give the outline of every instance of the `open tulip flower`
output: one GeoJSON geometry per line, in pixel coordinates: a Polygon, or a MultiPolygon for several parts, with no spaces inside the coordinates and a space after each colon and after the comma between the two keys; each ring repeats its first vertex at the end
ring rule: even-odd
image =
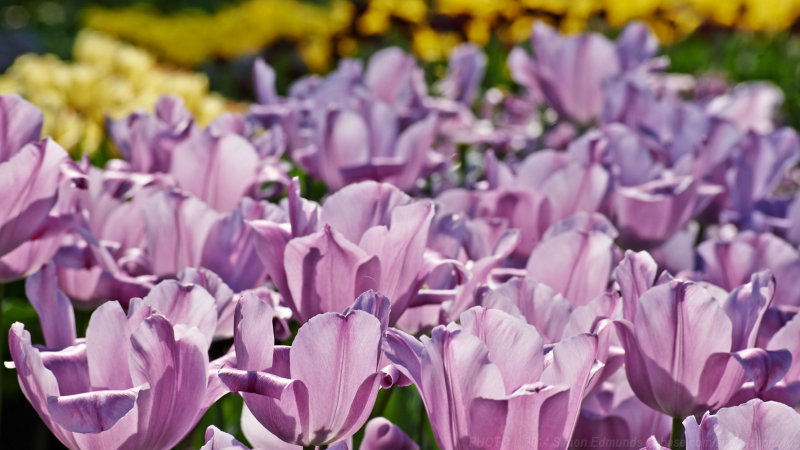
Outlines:
{"type": "MultiPolygon", "coordinates": [[[[755,399],[741,405],[722,409],[715,414],[705,412],[699,424],[693,415],[683,421],[686,437],[684,447],[688,450],[735,449],[766,448],[777,450],[788,450],[795,449],[800,438],[800,413],[786,405],[755,399]]],[[[647,441],[646,450],[663,450],[668,448],[661,445],[654,436],[647,441]]]]}
{"type": "Polygon", "coordinates": [[[72,310],[68,300],[56,287],[53,268],[49,268],[30,279],[28,294],[43,312],[42,323],[48,331],[46,348],[33,347],[30,334],[21,323],[15,323],[8,334],[11,354],[23,392],[45,423],[64,445],[72,449],[129,448],[168,448],[178,443],[194,426],[208,407],[226,392],[213,373],[209,373],[208,350],[216,323],[214,300],[202,287],[169,281],[144,299],[132,299],[127,315],[117,302],[107,302],[93,313],[84,339],[75,339],[74,321],[65,321],[63,315],[53,315],[60,310],[71,318],[72,310]]]}
{"type": "Polygon", "coordinates": [[[254,73],[260,105],[253,106],[251,113],[254,117],[269,121],[278,121],[289,142],[292,158],[311,175],[322,180],[332,190],[338,190],[352,183],[367,180],[390,182],[405,192],[415,190],[419,180],[435,172],[442,172],[448,164],[447,154],[433,146],[442,120],[453,115],[469,116],[462,104],[445,98],[430,99],[421,80],[422,71],[413,58],[398,48],[388,48],[374,54],[364,70],[359,61],[343,60],[338,68],[323,79],[312,77],[304,78],[291,85],[289,98],[281,99],[275,95],[273,70],[261,60],[256,62],[254,73]]]}
{"type": "Polygon", "coordinates": [[[349,305],[356,296],[369,289],[376,289],[385,294],[392,301],[391,322],[395,322],[413,299],[432,267],[425,259],[425,248],[434,211],[433,205],[428,202],[415,202],[409,196],[390,184],[370,182],[361,182],[347,187],[332,195],[319,207],[300,198],[298,193],[290,192],[289,205],[290,224],[264,220],[249,222],[257,234],[257,248],[270,277],[292,309],[297,320],[304,322],[320,313],[340,311],[349,305]]]}
{"type": "Polygon", "coordinates": [[[765,274],[756,274],[751,283],[733,292],[721,302],[714,298],[709,290],[693,282],[673,280],[658,284],[641,294],[632,320],[616,321],[617,332],[625,352],[625,368],[630,385],[640,400],[652,408],[676,418],[682,418],[708,410],[715,410],[725,405],[748,379],[767,388],[782,378],[788,369],[786,361],[790,356],[788,350],[762,351],[753,348],[761,318],[769,305],[774,291],[773,282],[765,274]]]}
{"type": "Polygon", "coordinates": [[[389,300],[379,294],[368,292],[358,299],[352,308],[343,314],[327,313],[315,316],[301,327],[291,346],[273,346],[272,321],[272,307],[254,296],[245,296],[240,299],[235,318],[236,367],[225,367],[220,370],[220,378],[231,391],[241,393],[248,408],[259,422],[273,434],[285,442],[305,446],[317,446],[338,442],[354,434],[366,422],[380,387],[390,375],[380,371],[381,349],[390,307],[389,300]]]}
{"type": "Polygon", "coordinates": [[[388,335],[389,359],[415,383],[423,399],[437,442],[442,449],[484,448],[566,448],[577,418],[584,391],[593,372],[597,347],[596,336],[580,335],[562,342],[545,354],[542,340],[535,328],[518,318],[501,311],[476,307],[461,314],[461,326],[455,323],[434,328],[430,336],[418,340],[400,331],[390,330],[388,335]]]}
{"type": "Polygon", "coordinates": [[[86,177],[81,170],[69,157],[65,150],[50,138],[40,139],[43,117],[37,108],[16,95],[2,95],[0,99],[0,193],[0,281],[5,282],[21,278],[36,271],[40,265],[52,259],[64,234],[71,228],[71,220],[65,220],[67,215],[60,212],[56,202],[70,190],[70,184],[85,188],[86,177]]]}

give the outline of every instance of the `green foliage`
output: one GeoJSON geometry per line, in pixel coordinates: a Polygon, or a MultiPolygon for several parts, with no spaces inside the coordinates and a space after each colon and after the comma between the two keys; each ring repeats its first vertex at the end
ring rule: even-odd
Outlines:
{"type": "Polygon", "coordinates": [[[770,81],[782,89],[785,96],[782,110],[784,123],[796,128],[800,127],[800,36],[787,33],[777,33],[769,35],[743,32],[738,33],[717,31],[696,34],[680,43],[664,48],[662,52],[671,58],[670,71],[678,73],[687,73],[696,75],[711,74],[722,77],[731,82],[762,80],[770,81]]]}

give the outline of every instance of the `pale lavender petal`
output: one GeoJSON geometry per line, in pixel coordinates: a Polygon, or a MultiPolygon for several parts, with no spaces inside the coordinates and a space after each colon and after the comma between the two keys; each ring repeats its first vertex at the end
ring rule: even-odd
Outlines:
{"type": "Polygon", "coordinates": [[[714,416],[704,416],[701,425],[701,438],[719,446],[727,449],[730,436],[742,441],[742,448],[766,448],[784,450],[794,449],[800,438],[800,413],[785,405],[774,402],[764,402],[758,399],[754,399],[742,405],[722,409],[714,416]],[[710,422],[708,426],[704,427],[706,421],[710,422]]]}
{"type": "Polygon", "coordinates": [[[172,174],[182,189],[196,196],[218,211],[228,212],[235,208],[239,201],[252,186],[256,179],[256,170],[259,159],[255,148],[243,137],[233,134],[228,134],[218,138],[206,132],[176,147],[173,154],[172,174]]]}
{"type": "Polygon", "coordinates": [[[174,325],[180,324],[190,327],[196,327],[207,338],[207,342],[211,342],[216,329],[217,321],[217,311],[215,299],[202,286],[191,284],[182,284],[175,280],[165,280],[153,287],[144,299],[144,303],[163,315],[174,325]]]}
{"type": "Polygon", "coordinates": [[[47,400],[48,411],[55,422],[69,431],[77,433],[99,433],[107,430],[114,426],[119,420],[133,409],[138,393],[138,389],[134,388],[122,391],[98,391],[66,396],[50,396],[47,400]]]}
{"type": "Polygon", "coordinates": [[[55,271],[55,266],[51,263],[47,263],[37,272],[26,280],[25,285],[26,295],[36,310],[39,318],[47,347],[54,349],[62,348],[72,345],[76,341],[75,318],[71,303],[64,293],[58,289],[58,278],[55,271]]]}
{"type": "Polygon", "coordinates": [[[0,163],[7,161],[28,143],[36,142],[40,139],[43,121],[43,115],[37,107],[15,94],[0,95],[0,163]]]}
{"type": "Polygon", "coordinates": [[[347,186],[328,197],[321,208],[319,221],[323,224],[327,224],[340,233],[351,242],[359,242],[362,236],[368,229],[377,225],[390,226],[392,213],[396,207],[409,204],[414,200],[391,184],[366,181],[347,186]]]}
{"type": "Polygon", "coordinates": [[[569,387],[569,392],[562,408],[567,408],[563,413],[563,422],[558,423],[564,428],[560,428],[562,442],[567,441],[571,436],[580,411],[580,407],[584,394],[594,370],[598,349],[598,339],[596,335],[582,334],[567,339],[555,345],[552,351],[552,360],[542,373],[541,382],[550,385],[565,385],[569,387]]]}
{"type": "Polygon", "coordinates": [[[620,230],[620,238],[625,245],[634,248],[653,248],[665,242],[681,228],[695,213],[698,204],[704,201],[700,191],[699,182],[691,177],[684,177],[673,179],[659,179],[640,186],[618,187],[615,192],[615,212],[616,222],[620,230]]]}
{"type": "Polygon", "coordinates": [[[485,307],[517,312],[530,324],[536,328],[548,344],[559,341],[566,325],[569,320],[572,307],[561,295],[556,293],[552,288],[529,277],[523,278],[514,278],[488,292],[483,299],[481,304],[485,307]],[[507,310],[503,305],[511,305],[511,311],[507,310]]]}
{"type": "Polygon", "coordinates": [[[389,320],[391,309],[391,302],[389,298],[381,293],[370,290],[360,295],[351,306],[345,309],[342,314],[346,316],[351,311],[362,311],[372,315],[380,321],[381,327],[381,335],[387,331],[389,324],[389,320]]]}
{"type": "Polygon", "coordinates": [[[214,298],[218,315],[216,327],[215,338],[219,338],[224,337],[229,338],[233,336],[233,318],[235,307],[235,303],[233,299],[234,292],[217,274],[210,270],[202,268],[188,268],[178,274],[177,281],[182,284],[194,284],[206,290],[214,298]]]}
{"type": "Polygon", "coordinates": [[[286,246],[284,259],[287,272],[287,282],[297,313],[297,319],[304,321],[322,312],[341,311],[351,304],[359,294],[369,289],[377,289],[381,272],[379,261],[369,255],[326,225],[324,230],[307,236],[291,240],[286,246]]]}
{"type": "Polygon", "coordinates": [[[131,352],[128,357],[133,385],[150,384],[150,401],[143,405],[139,405],[139,427],[148,430],[145,435],[137,436],[138,446],[144,448],[155,448],[170,447],[178,443],[195,424],[202,414],[201,408],[207,386],[207,371],[209,363],[207,352],[209,342],[206,337],[197,330],[175,327],[184,335],[177,335],[167,319],[159,315],[153,315],[144,320],[131,336],[131,352]]]}
{"type": "Polygon", "coordinates": [[[331,313],[314,317],[301,328],[292,344],[290,370],[293,378],[303,381],[308,389],[311,405],[309,428],[312,434],[323,434],[314,439],[323,441],[338,440],[338,433],[351,426],[347,417],[351,411],[361,414],[364,408],[370,409],[377,393],[377,379],[364,386],[361,385],[376,374],[381,340],[380,320],[365,312],[353,311],[346,316],[331,313]],[[372,399],[361,399],[368,404],[356,405],[363,394],[372,399]],[[325,436],[323,430],[335,434],[325,436]],[[362,389],[370,389],[373,391],[361,393],[362,389]],[[337,389],[330,388],[338,385],[337,389]]]}
{"type": "Polygon", "coordinates": [[[199,267],[206,238],[214,223],[219,219],[219,214],[196,198],[183,195],[176,192],[162,192],[148,199],[144,211],[146,230],[147,248],[155,275],[175,275],[186,267],[199,267]]]}
{"type": "Polygon", "coordinates": [[[299,178],[295,177],[289,183],[287,196],[288,202],[289,218],[293,237],[305,236],[316,231],[320,220],[320,205],[302,198],[300,194],[299,178]]]}
{"type": "Polygon", "coordinates": [[[737,288],[726,298],[720,303],[733,324],[732,336],[733,336],[732,350],[736,351],[755,346],[762,319],[770,305],[775,291],[775,279],[767,272],[760,272],[752,275],[750,283],[744,285],[737,288]]]}
{"type": "Polygon", "coordinates": [[[488,349],[490,360],[500,368],[507,394],[511,394],[523,385],[538,382],[544,368],[544,355],[542,338],[534,327],[520,319],[498,310],[474,307],[461,314],[460,321],[464,332],[470,333],[482,340],[488,349]]]}
{"type": "Polygon", "coordinates": [[[99,307],[90,318],[86,333],[86,344],[90,383],[93,389],[108,389],[113,390],[126,389],[133,386],[128,365],[128,358],[131,348],[130,340],[131,332],[127,317],[118,302],[107,302],[99,307]]]}
{"type": "Polygon", "coordinates": [[[245,404],[242,409],[241,421],[240,419],[242,432],[250,444],[259,449],[292,450],[298,450],[303,447],[288,443],[280,439],[264,427],[255,417],[245,404]]]}
{"type": "Polygon", "coordinates": [[[655,261],[650,254],[644,251],[635,253],[630,250],[626,250],[624,258],[614,270],[614,277],[619,284],[623,302],[623,317],[627,320],[631,321],[634,319],[639,300],[642,294],[654,285],[658,267],[655,261]]]}
{"type": "Polygon", "coordinates": [[[256,250],[269,275],[270,279],[287,301],[295,313],[296,311],[289,287],[288,288],[286,270],[284,264],[284,255],[286,247],[292,236],[290,232],[279,224],[268,220],[255,220],[247,223],[256,232],[255,243],[256,250]]]}
{"type": "Polygon", "coordinates": [[[266,269],[258,254],[255,242],[257,238],[251,228],[247,225],[247,221],[252,219],[257,220],[262,218],[258,214],[259,204],[252,208],[257,211],[248,211],[254,202],[245,197],[236,209],[213,224],[208,233],[203,246],[200,263],[202,267],[210,270],[223,279],[227,285],[236,291],[253,288],[264,280],[266,273],[266,269]],[[248,213],[256,213],[255,217],[248,217],[248,213]]]}
{"type": "Polygon", "coordinates": [[[236,352],[236,365],[239,369],[255,371],[264,371],[272,366],[274,342],[273,327],[272,321],[274,316],[274,312],[271,306],[253,293],[245,293],[237,299],[234,323],[234,344],[236,352]]]}
{"type": "Polygon", "coordinates": [[[471,44],[462,44],[452,50],[448,59],[448,73],[438,86],[444,97],[469,105],[475,101],[487,64],[487,57],[478,46],[471,44]]]}
{"type": "Polygon", "coordinates": [[[800,336],[800,314],[797,315],[779,330],[770,340],[766,347],[767,350],[775,350],[786,349],[790,351],[792,358],[792,364],[785,377],[786,380],[792,382],[800,382],[800,339],[797,338],[800,336]]]}
{"type": "Polygon", "coordinates": [[[658,51],[658,41],[656,37],[648,28],[644,23],[634,22],[625,27],[618,39],[616,45],[617,52],[619,56],[621,69],[626,71],[634,69],[651,58],[653,58],[658,51]]]}
{"type": "Polygon", "coordinates": [[[433,204],[420,202],[414,204],[398,207],[393,210],[390,228],[373,227],[362,236],[359,246],[370,255],[376,255],[380,261],[381,274],[379,287],[381,292],[392,300],[392,316],[389,323],[394,323],[402,313],[421,286],[423,278],[422,273],[424,260],[423,258],[430,226],[434,215],[433,204]]]}
{"type": "Polygon", "coordinates": [[[204,437],[205,437],[205,445],[202,446],[200,450],[244,450],[249,448],[237,440],[231,435],[222,431],[214,425],[210,425],[206,430],[204,437]]]}
{"type": "Polygon", "coordinates": [[[605,291],[608,284],[615,259],[613,238],[604,233],[572,231],[559,234],[543,241],[532,252],[526,268],[530,277],[551,287],[562,295],[575,307],[583,305],[605,291]]]}
{"type": "Polygon", "coordinates": [[[4,255],[33,236],[45,222],[51,209],[56,202],[62,164],[69,159],[67,153],[56,143],[49,138],[40,142],[27,145],[7,161],[0,162],[0,192],[5,193],[0,198],[0,256],[4,255]]]}
{"type": "Polygon", "coordinates": [[[262,104],[272,104],[277,102],[278,98],[275,89],[275,81],[276,77],[275,72],[262,58],[257,58],[253,66],[253,83],[257,101],[262,104]]]}
{"type": "Polygon", "coordinates": [[[398,100],[401,90],[405,89],[410,81],[411,73],[416,66],[414,58],[398,48],[390,47],[374,54],[370,59],[364,75],[364,82],[371,90],[375,96],[387,103],[391,104],[398,100]]]}
{"type": "Polygon", "coordinates": [[[783,101],[783,93],[775,86],[765,82],[745,83],[738,85],[729,93],[715,98],[705,106],[708,113],[731,120],[742,130],[751,130],[761,133],[770,133],[774,128],[774,114],[783,101]]]}
{"type": "Polygon", "coordinates": [[[424,169],[435,138],[438,124],[438,115],[431,113],[424,119],[417,122],[410,126],[400,134],[395,145],[395,158],[403,163],[403,169],[396,175],[386,177],[386,181],[390,182],[399,188],[408,191],[417,187],[418,179],[426,175],[424,169]]]}
{"type": "Polygon", "coordinates": [[[750,348],[734,353],[734,357],[741,363],[749,380],[753,382],[755,391],[758,392],[763,392],[771,388],[783,378],[790,368],[792,363],[792,355],[790,351],[785,349],[769,351],[758,348],[750,348]]]}
{"type": "Polygon", "coordinates": [[[60,395],[58,384],[56,378],[50,370],[46,369],[42,362],[39,350],[32,346],[30,334],[21,323],[15,322],[9,331],[8,338],[10,352],[21,388],[25,396],[51,431],[66,445],[73,447],[77,447],[71,434],[56,424],[50,417],[47,405],[47,398],[60,395]]]}
{"type": "Polygon", "coordinates": [[[419,446],[415,443],[399,427],[383,417],[376,417],[368,422],[366,426],[363,440],[360,449],[367,450],[418,450],[419,446]]]}
{"type": "Polygon", "coordinates": [[[34,235],[11,251],[0,257],[0,282],[7,282],[24,278],[31,275],[40,267],[49,261],[53,260],[62,245],[64,237],[71,229],[74,223],[74,216],[56,216],[50,215],[34,235]]]}

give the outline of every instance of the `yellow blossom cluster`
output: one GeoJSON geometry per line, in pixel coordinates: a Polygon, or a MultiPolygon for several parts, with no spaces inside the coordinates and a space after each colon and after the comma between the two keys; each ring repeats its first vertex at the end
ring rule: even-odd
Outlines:
{"type": "Polygon", "coordinates": [[[93,154],[103,142],[105,116],[117,118],[139,109],[151,111],[161,94],[178,94],[201,123],[206,123],[225,111],[235,106],[217,94],[209,93],[209,83],[205,75],[157,66],[154,56],[138,47],[122,43],[95,31],[83,30],[77,36],[73,50],[74,61],[68,62],[51,55],[26,54],[18,57],[14,63],[0,78],[0,93],[18,93],[41,109],[45,117],[43,134],[52,137],[75,155],[82,153],[93,154]]]}
{"type": "Polygon", "coordinates": [[[791,27],[800,17],[800,0],[524,0],[432,0],[426,15],[417,12],[426,8],[425,0],[371,0],[366,13],[359,18],[359,30],[369,30],[369,34],[378,35],[388,31],[394,17],[398,22],[410,22],[415,50],[423,59],[442,59],[449,49],[463,38],[483,46],[494,35],[507,44],[517,43],[529,37],[532,23],[537,20],[543,20],[559,27],[562,32],[573,33],[585,30],[594,21],[601,21],[614,28],[620,28],[631,21],[638,20],[647,23],[664,43],[671,43],[683,38],[702,25],[708,25],[758,31],[776,31],[791,27]],[[446,24],[437,28],[430,23],[446,24]]]}
{"type": "Polygon", "coordinates": [[[412,47],[418,56],[427,61],[444,59],[452,47],[465,40],[485,45],[493,35],[506,44],[518,43],[528,37],[533,21],[543,20],[558,26],[563,32],[578,32],[599,19],[618,29],[634,19],[647,22],[664,43],[680,40],[703,24],[752,30],[778,30],[791,27],[800,15],[800,0],[446,0],[370,0],[360,9],[353,3],[343,0],[332,0],[326,5],[311,4],[303,0],[246,0],[240,3],[222,8],[214,14],[193,10],[168,16],[140,7],[121,9],[90,8],[86,13],[86,24],[92,28],[129,40],[152,50],[159,56],[179,64],[191,66],[213,57],[230,58],[255,52],[280,40],[295,42],[303,58],[313,71],[329,69],[336,56],[348,56],[356,53],[359,37],[382,36],[398,25],[410,34],[412,47]]]}
{"type": "Polygon", "coordinates": [[[85,11],[85,23],[90,28],[131,41],[151,50],[160,57],[185,66],[192,66],[215,57],[227,59],[257,52],[261,49],[281,40],[289,41],[297,45],[301,55],[312,70],[322,70],[331,64],[333,37],[344,34],[352,24],[355,8],[349,1],[335,0],[326,6],[319,6],[300,0],[247,0],[232,6],[225,6],[213,14],[196,10],[187,10],[174,15],[166,16],[140,5],[124,9],[108,9],[93,7],[85,11]]]}

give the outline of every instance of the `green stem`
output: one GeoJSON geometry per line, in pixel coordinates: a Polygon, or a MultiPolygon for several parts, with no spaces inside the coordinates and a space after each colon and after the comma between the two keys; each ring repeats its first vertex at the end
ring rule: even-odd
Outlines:
{"type": "Polygon", "coordinates": [[[685,449],[685,441],[683,435],[683,429],[682,418],[675,416],[677,417],[673,417],[672,430],[670,438],[670,448],[673,450],[681,450],[685,449]]]}

